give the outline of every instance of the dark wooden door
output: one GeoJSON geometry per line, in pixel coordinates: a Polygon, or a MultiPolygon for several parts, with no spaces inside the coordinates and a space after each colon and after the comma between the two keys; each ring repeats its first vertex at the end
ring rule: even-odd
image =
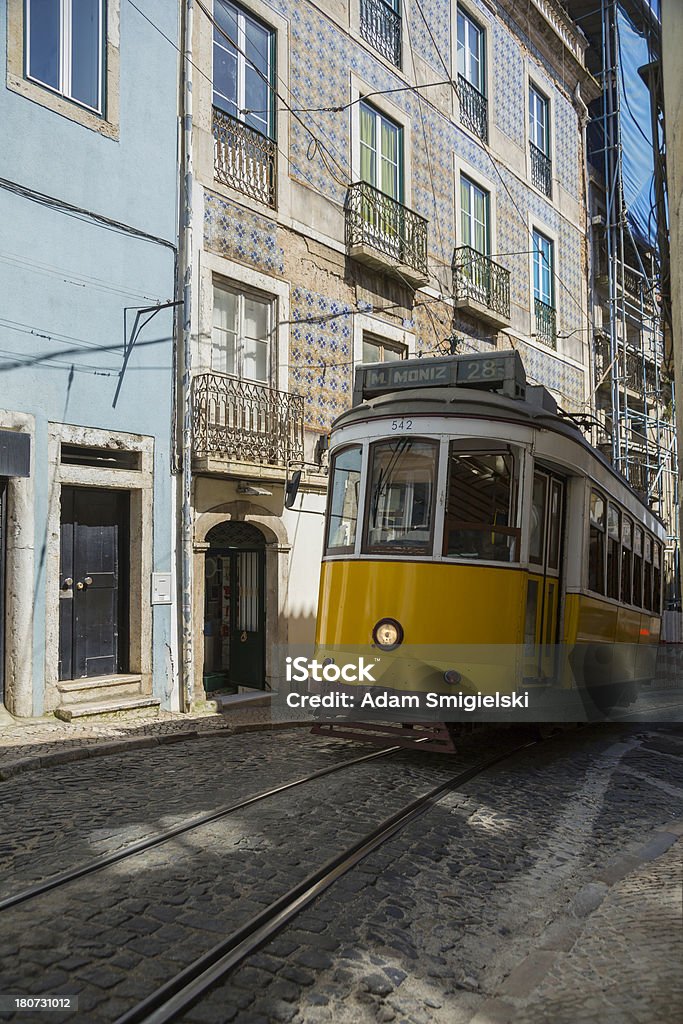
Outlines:
{"type": "Polygon", "coordinates": [[[233,617],[232,621],[230,679],[232,684],[264,689],[265,683],[265,632],[264,609],[264,550],[240,550],[233,553],[233,589],[234,599],[232,603],[233,617]]]}
{"type": "Polygon", "coordinates": [[[128,552],[129,493],[102,489],[64,487],[62,491],[61,523],[60,614],[60,679],[116,674],[127,670],[128,638],[128,552]]]}

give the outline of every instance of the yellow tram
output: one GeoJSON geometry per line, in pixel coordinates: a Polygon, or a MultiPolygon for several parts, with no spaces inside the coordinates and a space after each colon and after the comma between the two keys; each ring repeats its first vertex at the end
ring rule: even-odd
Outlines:
{"type": "Polygon", "coordinates": [[[582,693],[601,708],[633,700],[640,682],[653,677],[662,605],[663,525],[627,483],[589,443],[542,386],[528,386],[519,354],[512,352],[417,359],[358,367],[352,408],[337,419],[331,434],[329,494],[315,647],[330,662],[353,659],[362,651],[376,660],[381,684],[395,692],[432,691],[489,694],[520,690],[533,695],[582,693]]]}

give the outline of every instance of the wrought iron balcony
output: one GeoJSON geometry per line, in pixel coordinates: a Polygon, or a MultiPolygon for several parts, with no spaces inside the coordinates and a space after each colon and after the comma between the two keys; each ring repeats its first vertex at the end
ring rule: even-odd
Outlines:
{"type": "Polygon", "coordinates": [[[537,298],[535,300],[535,314],[536,336],[538,341],[552,348],[556,348],[557,335],[556,326],[556,312],[554,308],[537,298]]]}
{"type": "Polygon", "coordinates": [[[277,146],[275,141],[214,106],[213,110],[214,172],[216,180],[272,208],[276,207],[277,167],[277,146]]]}
{"type": "Polygon", "coordinates": [[[347,193],[345,208],[346,228],[346,242],[349,255],[371,266],[391,272],[416,287],[428,282],[427,251],[427,221],[416,213],[389,196],[365,182],[358,182],[350,187],[347,193]]]}
{"type": "Polygon", "coordinates": [[[304,399],[257,383],[248,383],[217,373],[203,373],[194,377],[192,388],[193,420],[193,453],[195,457],[238,462],[263,463],[285,467],[288,462],[303,460],[304,399]]]}
{"type": "Polygon", "coordinates": [[[486,97],[462,75],[458,73],[457,90],[460,108],[460,119],[463,124],[484,142],[488,142],[488,103],[486,97]]]}
{"type": "Polygon", "coordinates": [[[548,197],[552,196],[552,166],[550,158],[532,142],[530,142],[530,153],[531,175],[532,184],[548,197]]]}
{"type": "Polygon", "coordinates": [[[384,0],[360,0],[360,33],[378,52],[397,67],[401,68],[402,33],[401,14],[395,10],[384,0]]]}
{"type": "Polygon", "coordinates": [[[464,310],[486,321],[500,326],[510,324],[510,275],[509,271],[469,246],[463,246],[455,249],[452,263],[453,285],[456,307],[464,310]]]}

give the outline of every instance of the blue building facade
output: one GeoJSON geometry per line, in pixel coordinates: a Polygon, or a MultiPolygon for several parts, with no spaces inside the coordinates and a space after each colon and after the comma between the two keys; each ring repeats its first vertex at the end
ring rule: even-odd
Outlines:
{"type": "Polygon", "coordinates": [[[30,716],[53,712],[68,719],[94,709],[177,707],[174,605],[175,495],[174,343],[177,257],[177,115],[179,10],[176,4],[147,0],[143,14],[125,0],[63,0],[47,5],[36,0],[9,0],[0,10],[0,114],[5,140],[0,157],[0,291],[0,484],[2,491],[2,557],[4,580],[1,626],[4,705],[13,715],[30,716]]]}

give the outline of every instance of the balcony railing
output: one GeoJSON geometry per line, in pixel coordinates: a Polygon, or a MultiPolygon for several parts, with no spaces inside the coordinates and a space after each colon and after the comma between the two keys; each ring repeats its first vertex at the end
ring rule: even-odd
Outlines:
{"type": "Polygon", "coordinates": [[[610,357],[610,342],[608,338],[601,337],[595,339],[594,350],[594,369],[596,386],[610,387],[615,376],[621,388],[626,388],[642,396],[657,390],[658,385],[656,365],[653,361],[638,350],[627,347],[625,353],[623,344],[619,343],[617,356],[613,366],[610,357]]]}
{"type": "Polygon", "coordinates": [[[358,246],[369,246],[396,264],[403,265],[423,277],[428,277],[427,260],[427,221],[417,214],[394,199],[365,182],[357,182],[348,189],[345,207],[346,213],[346,243],[349,251],[358,246]]]}
{"type": "Polygon", "coordinates": [[[393,9],[385,0],[360,0],[360,31],[362,36],[383,56],[397,67],[401,68],[402,48],[402,37],[401,14],[393,9]]]}
{"type": "Polygon", "coordinates": [[[304,399],[257,383],[248,383],[216,373],[205,373],[194,376],[192,397],[193,409],[193,452],[196,457],[224,459],[234,461],[286,466],[289,461],[303,461],[304,399]]]}
{"type": "Polygon", "coordinates": [[[213,110],[214,172],[216,180],[272,208],[276,207],[277,167],[277,146],[275,141],[214,106],[213,110]]]}
{"type": "Polygon", "coordinates": [[[550,197],[552,193],[552,167],[550,158],[539,148],[534,143],[530,142],[530,153],[531,175],[532,184],[547,196],[550,197]]]}
{"type": "Polygon", "coordinates": [[[469,246],[463,246],[455,249],[452,266],[454,291],[456,300],[470,299],[505,318],[510,318],[510,275],[509,271],[469,246]]]}
{"type": "Polygon", "coordinates": [[[462,75],[458,74],[457,89],[460,108],[460,119],[463,124],[484,142],[488,142],[488,103],[486,97],[462,75]]]}
{"type": "Polygon", "coordinates": [[[556,312],[554,308],[537,298],[535,300],[535,314],[536,336],[538,341],[552,348],[556,348],[556,341],[557,337],[556,326],[556,312]]]}

